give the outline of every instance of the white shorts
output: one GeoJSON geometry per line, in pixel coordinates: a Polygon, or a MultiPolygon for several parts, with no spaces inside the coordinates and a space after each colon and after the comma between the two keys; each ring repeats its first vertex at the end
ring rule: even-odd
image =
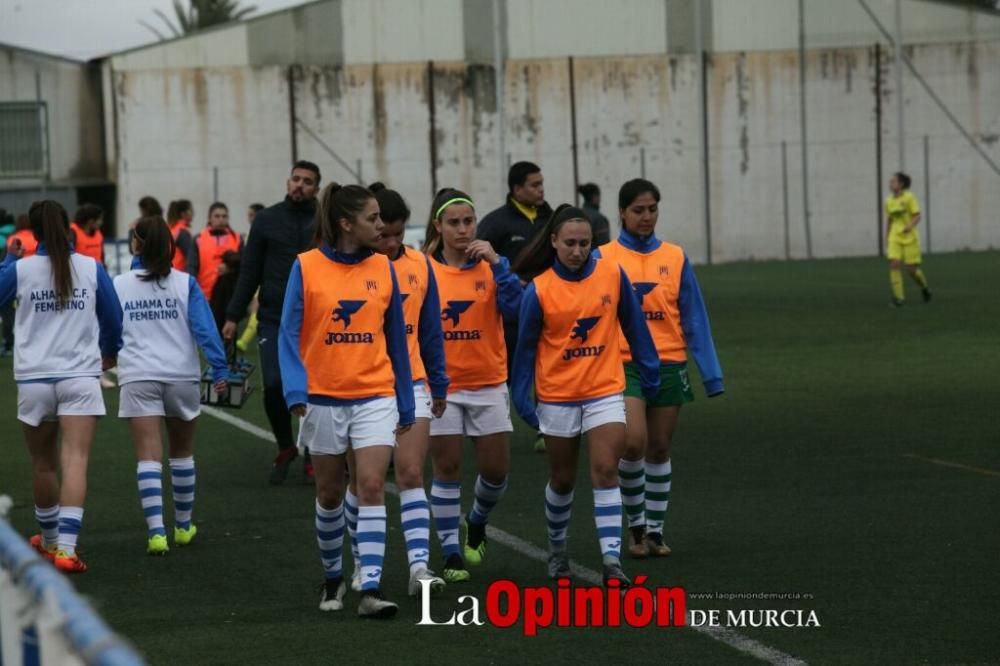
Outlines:
{"type": "Polygon", "coordinates": [[[477,389],[459,390],[447,395],[447,407],[441,418],[432,420],[430,426],[430,436],[451,435],[465,435],[473,437],[513,431],[510,413],[508,390],[506,384],[477,389]]]}
{"type": "Polygon", "coordinates": [[[623,394],[617,394],[580,405],[569,405],[539,402],[536,408],[536,414],[539,421],[540,431],[543,435],[568,438],[583,434],[599,426],[611,423],[626,423],[626,418],[623,394]]]}
{"type": "Polygon", "coordinates": [[[78,377],[65,379],[50,383],[34,382],[17,384],[18,396],[18,420],[34,427],[38,426],[44,421],[57,421],[59,416],[104,416],[106,412],[99,377],[78,377]]]}
{"type": "Polygon", "coordinates": [[[382,397],[359,404],[334,406],[308,404],[306,414],[301,421],[298,441],[300,446],[307,447],[312,455],[343,455],[350,447],[355,450],[370,446],[394,446],[398,415],[395,397],[382,397]]]}
{"type": "Polygon", "coordinates": [[[414,383],[415,418],[420,418],[433,419],[433,415],[431,409],[432,403],[432,399],[425,382],[414,383]]]}
{"type": "Polygon", "coordinates": [[[175,418],[190,422],[200,414],[200,386],[198,382],[180,382],[134,381],[121,385],[119,410],[118,414],[119,418],[128,418],[154,416],[175,418]]]}

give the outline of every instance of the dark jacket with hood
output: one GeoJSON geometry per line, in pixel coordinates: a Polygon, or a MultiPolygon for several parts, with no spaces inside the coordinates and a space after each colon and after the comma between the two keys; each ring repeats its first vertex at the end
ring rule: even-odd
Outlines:
{"type": "Polygon", "coordinates": [[[260,322],[275,324],[280,323],[285,291],[292,265],[299,254],[310,248],[314,236],[316,200],[294,202],[288,197],[283,201],[258,212],[243,251],[238,284],[226,311],[226,320],[241,321],[247,314],[247,308],[259,287],[259,306],[257,317],[260,322]]]}

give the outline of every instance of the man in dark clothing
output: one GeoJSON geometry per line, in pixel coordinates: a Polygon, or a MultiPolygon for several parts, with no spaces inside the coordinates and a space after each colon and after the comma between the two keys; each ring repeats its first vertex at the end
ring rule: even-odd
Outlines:
{"type": "Polygon", "coordinates": [[[497,253],[507,258],[512,266],[520,252],[528,243],[536,232],[544,227],[552,212],[544,197],[544,181],[540,167],[530,162],[517,162],[511,166],[508,175],[508,184],[509,190],[505,204],[487,214],[479,221],[477,229],[477,238],[489,241],[497,253]]]}
{"type": "Polygon", "coordinates": [[[583,200],[582,209],[587,216],[591,224],[593,232],[593,246],[598,247],[610,242],[610,224],[607,218],[600,212],[601,192],[599,186],[594,183],[590,182],[582,185],[577,189],[583,200]]]}
{"type": "MultiPolygon", "coordinates": [[[[477,229],[477,238],[487,240],[499,254],[505,257],[514,265],[519,254],[537,232],[543,229],[552,213],[551,207],[544,200],[544,181],[540,167],[533,163],[522,161],[511,165],[508,175],[508,186],[509,190],[505,204],[489,213],[480,220],[477,229]]],[[[504,323],[505,340],[507,348],[508,381],[509,383],[517,339],[518,327],[517,321],[504,323]]],[[[545,452],[543,439],[539,435],[535,444],[535,451],[545,452]]]]}
{"type": "MultiPolygon", "coordinates": [[[[265,410],[279,448],[270,476],[271,484],[281,484],[287,476],[289,466],[298,453],[293,439],[291,415],[285,402],[278,359],[278,333],[286,286],[296,256],[309,248],[313,240],[315,225],[316,196],[320,181],[320,169],[311,162],[297,161],[287,182],[287,195],[283,201],[257,213],[242,255],[239,280],[226,312],[226,322],[222,328],[223,339],[232,343],[237,333],[237,323],[247,315],[247,308],[259,288],[258,335],[263,382],[265,410]]],[[[314,480],[312,465],[307,455],[304,470],[307,483],[314,480]]]]}

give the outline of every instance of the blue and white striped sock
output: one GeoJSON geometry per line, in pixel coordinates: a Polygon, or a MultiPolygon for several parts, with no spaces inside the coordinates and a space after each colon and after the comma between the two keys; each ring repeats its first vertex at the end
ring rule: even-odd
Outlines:
{"type": "Polygon", "coordinates": [[[481,476],[477,476],[474,492],[474,503],[468,517],[470,523],[481,525],[487,523],[489,514],[505,493],[507,486],[507,477],[499,484],[494,484],[484,480],[481,476]]]}
{"type": "Polygon", "coordinates": [[[429,545],[430,517],[429,506],[425,491],[421,488],[400,491],[401,519],[410,570],[412,572],[420,568],[426,568],[429,561],[429,545]]]}
{"type": "Polygon", "coordinates": [[[53,548],[57,545],[59,533],[59,516],[60,508],[58,504],[52,507],[46,508],[35,506],[35,516],[40,528],[43,545],[47,550],[53,548]]]}
{"type": "Polygon", "coordinates": [[[546,483],[545,494],[545,513],[548,529],[549,548],[551,552],[561,552],[566,550],[566,542],[574,494],[573,490],[564,495],[558,494],[550,485],[546,483]]]}
{"type": "Polygon", "coordinates": [[[84,510],[83,507],[72,507],[60,506],[59,521],[58,549],[70,555],[75,553],[78,537],[82,527],[82,522],[84,510]]]}
{"type": "Polygon", "coordinates": [[[355,568],[360,567],[360,558],[357,541],[358,513],[358,499],[348,487],[345,494],[344,505],[346,521],[346,525],[355,568]]]}
{"type": "Polygon", "coordinates": [[[195,485],[196,475],[194,457],[170,458],[171,478],[174,507],[175,526],[184,529],[190,529],[195,492],[195,485]]]}
{"type": "Polygon", "coordinates": [[[324,509],[317,500],[315,504],[315,525],[317,540],[326,579],[335,579],[343,576],[342,557],[345,522],[345,513],[343,503],[332,509],[324,509]]]}
{"type": "Polygon", "coordinates": [[[163,517],[162,476],[162,465],[159,461],[145,460],[137,462],[137,482],[141,505],[147,524],[149,538],[155,535],[166,536],[163,517]]]}
{"type": "Polygon", "coordinates": [[[440,481],[436,479],[432,481],[431,500],[431,507],[433,514],[435,527],[445,559],[454,554],[459,554],[459,526],[461,486],[460,481],[440,481]]]}
{"type": "Polygon", "coordinates": [[[593,489],[595,523],[598,535],[603,559],[605,563],[620,561],[622,521],[622,500],[619,486],[613,488],[593,489]]]}
{"type": "Polygon", "coordinates": [[[361,569],[362,591],[379,589],[385,553],[386,529],[386,506],[380,506],[360,506],[358,512],[358,526],[357,539],[360,555],[361,569]]]}

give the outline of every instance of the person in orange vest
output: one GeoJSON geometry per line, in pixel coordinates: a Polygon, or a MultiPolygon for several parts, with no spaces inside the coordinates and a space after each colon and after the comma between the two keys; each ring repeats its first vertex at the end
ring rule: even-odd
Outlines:
{"type": "Polygon", "coordinates": [[[8,237],[7,242],[7,251],[23,258],[33,256],[37,250],[38,242],[33,233],[30,226],[30,219],[28,215],[24,214],[18,216],[15,226],[15,232],[8,237]],[[18,250],[18,242],[20,250],[18,250]]]}
{"type": "MultiPolygon", "coordinates": [[[[30,226],[30,219],[28,215],[23,214],[17,217],[14,233],[9,236],[6,243],[7,253],[23,258],[33,256],[37,250],[38,242],[33,233],[30,226]]],[[[0,355],[7,356],[13,353],[15,308],[13,301],[0,311],[0,319],[2,319],[2,331],[4,346],[0,351],[0,355]]]]}
{"type": "MultiPolygon", "coordinates": [[[[90,257],[103,266],[104,262],[104,238],[101,229],[103,222],[103,211],[99,206],[92,204],[84,204],[78,208],[70,225],[70,236],[75,252],[81,255],[90,257]]],[[[114,378],[109,372],[105,371],[100,378],[100,386],[105,389],[110,389],[116,386],[114,378]]]]}
{"type": "Polygon", "coordinates": [[[184,199],[169,202],[167,214],[167,222],[174,240],[174,252],[172,260],[172,269],[182,271],[186,271],[190,254],[194,243],[191,231],[191,224],[194,217],[194,210],[191,201],[184,199]]]}
{"type": "Polygon", "coordinates": [[[103,210],[98,206],[91,204],[84,204],[78,208],[74,216],[74,220],[70,225],[71,235],[74,245],[74,250],[81,255],[88,256],[104,265],[104,237],[100,229],[103,223],[103,210]]]}
{"type": "MultiPolygon", "coordinates": [[[[419,595],[426,580],[432,595],[440,594],[446,582],[429,569],[430,544],[429,505],[424,486],[424,472],[429,446],[430,422],[444,413],[449,380],[446,373],[438,290],[430,261],[424,254],[403,245],[406,225],[411,213],[405,201],[398,192],[377,181],[368,188],[375,196],[383,223],[379,251],[391,260],[400,288],[413,383],[416,421],[411,429],[398,437],[394,455],[394,477],[399,490],[400,514],[409,567],[408,595],[419,595]]],[[[355,565],[350,587],[359,592],[362,586],[359,543],[356,538],[358,510],[357,474],[349,474],[349,482],[345,497],[345,517],[355,565]]],[[[355,464],[349,451],[348,456],[349,469],[355,464]]]]}
{"type": "Polygon", "coordinates": [[[431,452],[433,473],[431,504],[435,526],[445,560],[442,576],[448,584],[470,580],[466,565],[477,566],[484,561],[486,550],[486,527],[490,513],[506,492],[510,462],[510,433],[514,430],[510,419],[504,322],[516,322],[522,293],[521,284],[505,257],[497,253],[488,240],[476,238],[477,215],[472,200],[463,191],[447,188],[438,192],[432,204],[423,253],[428,254],[440,296],[446,368],[450,381],[445,414],[431,421],[431,452]],[[463,440],[470,436],[476,448],[477,471],[472,508],[466,516],[467,530],[464,545],[459,542],[463,440]]]}
{"type": "Polygon", "coordinates": [[[545,512],[548,525],[549,546],[548,575],[555,580],[571,577],[566,541],[576,481],[581,438],[587,434],[595,521],[603,564],[604,585],[628,588],[632,583],[621,568],[622,506],[617,463],[624,449],[626,433],[624,391],[627,385],[619,351],[621,335],[637,361],[643,394],[655,396],[659,386],[659,360],[632,284],[616,262],[593,257],[594,227],[585,211],[565,203],[556,210],[545,226],[526,247],[515,265],[515,273],[530,281],[522,299],[512,381],[513,400],[521,417],[544,435],[551,473],[545,491],[545,512]]]}
{"type": "Polygon", "coordinates": [[[226,270],[223,258],[227,252],[241,252],[243,243],[242,237],[230,228],[228,207],[224,203],[216,202],[210,205],[208,216],[208,225],[195,237],[193,249],[188,258],[187,272],[196,278],[207,299],[211,301],[215,285],[220,275],[226,270]]]}
{"type": "Polygon", "coordinates": [[[655,234],[660,197],[657,186],[644,178],[625,182],[619,192],[619,209],[622,228],[618,239],[598,249],[601,256],[620,265],[631,280],[655,344],[660,363],[660,390],[652,399],[640,392],[636,366],[627,349],[621,347],[626,379],[625,399],[627,419],[626,450],[619,463],[619,475],[630,534],[629,552],[633,558],[670,555],[671,549],[663,542],[663,527],[671,489],[671,445],[682,405],[694,399],[687,371],[688,351],[697,364],[707,396],[713,397],[724,393],[722,372],[716,352],[706,309],[694,271],[681,246],[659,240],[655,234]]]}
{"type": "Polygon", "coordinates": [[[342,611],[345,591],[342,556],[345,519],[344,497],[346,452],[353,450],[359,502],[357,530],[362,581],[359,616],[386,619],[395,615],[399,606],[383,597],[381,587],[386,541],[385,477],[397,438],[405,434],[415,423],[414,391],[400,287],[391,260],[377,251],[383,226],[378,203],[370,191],[357,185],[329,184],[320,195],[313,249],[299,254],[290,271],[281,315],[278,348],[285,401],[293,415],[301,417],[300,442],[310,450],[315,468],[315,517],[316,535],[325,575],[320,611],[342,611]]]}

